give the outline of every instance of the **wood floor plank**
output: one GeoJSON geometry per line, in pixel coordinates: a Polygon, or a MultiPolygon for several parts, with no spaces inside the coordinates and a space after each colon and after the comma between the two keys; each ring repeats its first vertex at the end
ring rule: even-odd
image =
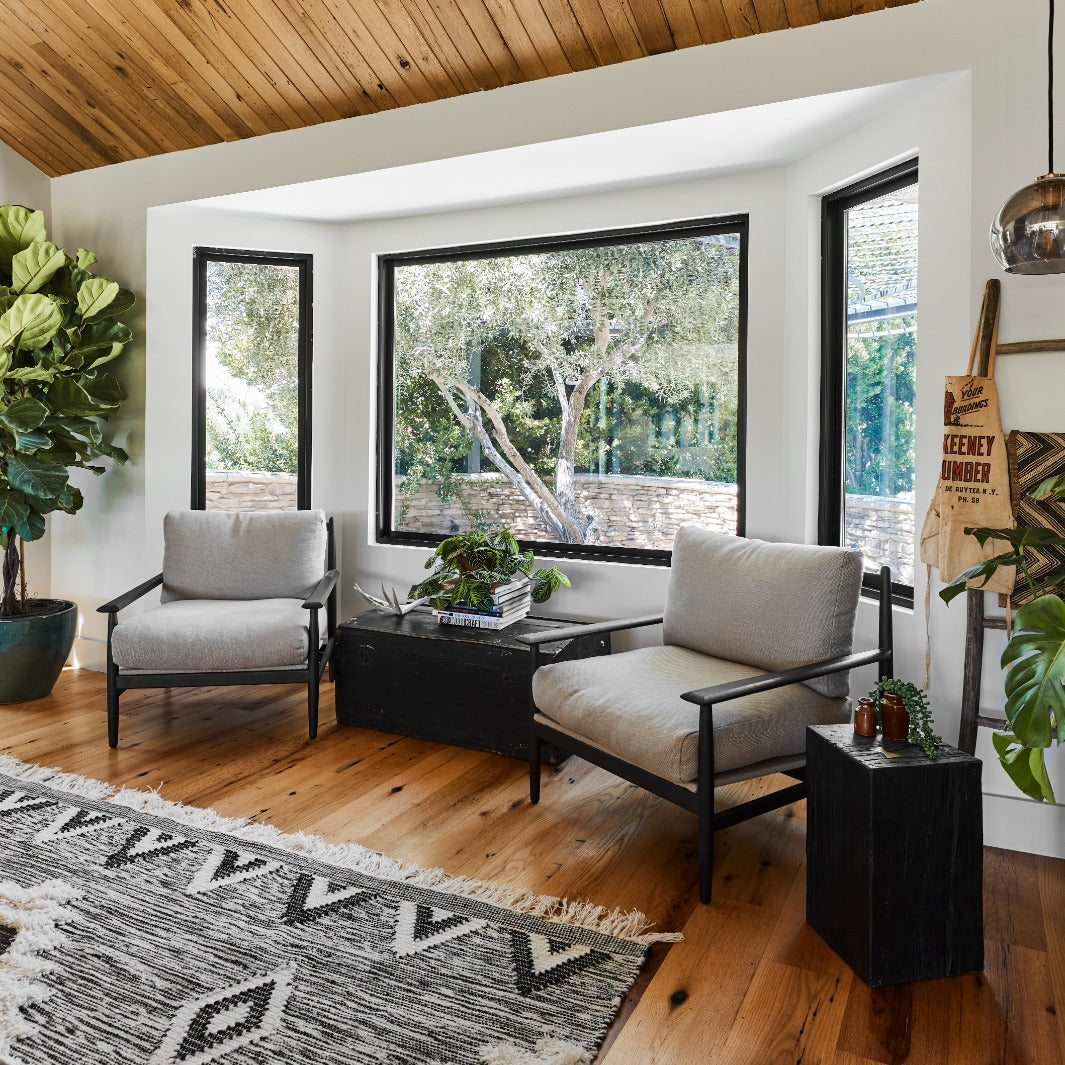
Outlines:
{"type": "MultiPolygon", "coordinates": [[[[659,928],[684,932],[684,942],[654,947],[644,973],[625,1001],[598,1059],[599,1065],[796,1065],[1056,1065],[1065,1055],[1065,861],[986,849],[986,973],[871,991],[805,922],[805,804],[799,803],[721,832],[715,850],[714,903],[697,903],[694,817],[576,758],[544,773],[541,803],[529,804],[526,766],[517,760],[336,724],[331,685],[323,685],[319,739],[306,738],[305,692],[298,686],[133,691],[123,696],[120,749],[107,748],[102,675],[68,669],[49,698],[20,705],[0,705],[0,749],[22,759],[137,788],[155,787],[163,797],[322,836],[333,842],[357,841],[400,859],[462,875],[646,912],[659,928]]],[[[773,778],[721,788],[720,806],[754,797],[782,783],[773,778]]]]}

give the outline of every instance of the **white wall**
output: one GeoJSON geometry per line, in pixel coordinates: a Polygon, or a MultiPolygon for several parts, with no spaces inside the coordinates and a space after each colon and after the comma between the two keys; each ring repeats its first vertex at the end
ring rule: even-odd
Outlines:
{"type": "MultiPolygon", "coordinates": [[[[810,449],[815,439],[807,402],[816,376],[809,349],[812,255],[809,197],[915,147],[922,154],[921,315],[918,513],[923,513],[930,495],[932,438],[942,374],[955,370],[967,347],[985,279],[1000,273],[985,243],[989,221],[1007,195],[1042,172],[1044,73],[1030,46],[1045,34],[1045,6],[1034,0],[926,0],[916,4],[783,33],[768,34],[353,120],[115,166],[57,179],[51,186],[57,239],[97,249],[105,269],[148,299],[147,343],[135,346],[121,371],[134,394],[118,430],[138,466],[87,485],[87,510],[75,519],[59,516],[53,526],[53,589],[92,605],[139,580],[157,565],[159,517],[165,506],[185,503],[188,481],[187,338],[190,279],[185,224],[148,209],[195,198],[448,157],[929,75],[965,71],[926,112],[825,150],[783,178],[789,220],[783,245],[754,219],[751,259],[765,303],[752,316],[751,370],[765,401],[752,427],[751,484],[768,477],[784,494],[752,493],[749,532],[793,537],[809,530],[810,449]],[[160,266],[156,241],[175,260],[160,266]]],[[[335,299],[350,306],[332,358],[343,373],[335,407],[316,418],[316,437],[339,426],[339,436],[315,441],[320,460],[327,446],[340,448],[331,475],[316,462],[315,486],[340,484],[346,583],[355,572],[404,584],[411,576],[410,550],[369,546],[372,367],[372,291],[342,282],[370,277],[369,256],[377,250],[739,210],[745,196],[756,202],[780,176],[763,175],[746,190],[742,178],[354,227],[335,299]]],[[[662,571],[639,567],[576,564],[580,585],[559,609],[575,615],[604,616],[650,609],[661,599],[662,571]]],[[[1060,428],[1060,390],[1045,383],[1065,380],[1059,355],[1004,359],[1000,375],[1005,419],[1018,428],[1060,428]]],[[[1003,338],[1065,334],[1064,279],[1005,277],[1003,338]]],[[[933,698],[949,739],[957,713],[961,663],[960,608],[949,614],[935,604],[933,698]]],[[[900,673],[921,679],[920,618],[899,616],[900,673]]],[[[1065,817],[1046,810],[1022,845],[1065,854],[1065,817]]],[[[1017,805],[1011,801],[1009,815],[989,806],[988,840],[1009,844],[1017,805]]],[[[250,223],[247,239],[256,246],[279,231],[250,223]]],[[[318,271],[316,296],[329,284],[318,271]]]]}

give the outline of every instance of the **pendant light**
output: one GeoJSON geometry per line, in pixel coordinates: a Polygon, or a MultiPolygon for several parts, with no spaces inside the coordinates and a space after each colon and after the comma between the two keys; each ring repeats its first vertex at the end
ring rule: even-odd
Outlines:
{"type": "Polygon", "coordinates": [[[1048,274],[1065,272],[1065,175],[1054,173],[1054,114],[1053,101],[1055,0],[1049,0],[1048,69],[1048,122],[1049,172],[1016,193],[1004,204],[991,227],[990,244],[997,259],[1007,272],[1019,274],[1048,274]]]}

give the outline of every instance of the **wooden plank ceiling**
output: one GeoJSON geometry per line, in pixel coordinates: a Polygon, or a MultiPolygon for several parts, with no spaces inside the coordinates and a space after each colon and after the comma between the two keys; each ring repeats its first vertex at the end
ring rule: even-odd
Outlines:
{"type": "Polygon", "coordinates": [[[55,176],[107,164],[319,123],[639,58],[653,54],[913,3],[917,0],[154,0],[6,0],[0,55],[8,73],[0,99],[0,138],[47,174],[55,176]]]}

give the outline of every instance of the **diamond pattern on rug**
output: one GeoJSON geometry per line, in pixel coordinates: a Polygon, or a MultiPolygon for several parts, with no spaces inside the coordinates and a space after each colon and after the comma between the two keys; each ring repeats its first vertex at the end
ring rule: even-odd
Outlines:
{"type": "Polygon", "coordinates": [[[196,841],[176,836],[148,826],[140,826],[126,839],[121,848],[106,859],[105,865],[109,868],[117,868],[147,857],[156,857],[174,853],[178,851],[193,848],[197,845],[196,841]]]}
{"type": "Polygon", "coordinates": [[[299,925],[375,897],[373,893],[362,888],[331,882],[326,878],[302,873],[297,879],[289,898],[283,920],[287,925],[299,925]]]}
{"type": "Polygon", "coordinates": [[[79,836],[97,829],[101,829],[119,824],[121,819],[105,814],[78,807],[67,807],[54,822],[36,835],[35,842],[40,843],[79,836]]]}
{"type": "Polygon", "coordinates": [[[583,970],[610,959],[610,954],[594,950],[585,944],[572,944],[567,941],[533,933],[511,930],[511,952],[518,990],[524,995],[529,995],[561,982],[583,970]]]}
{"type": "Polygon", "coordinates": [[[15,813],[36,810],[57,805],[56,800],[47,798],[13,789],[0,790],[0,817],[15,813]]]}
{"type": "Polygon", "coordinates": [[[487,921],[467,917],[434,907],[403,901],[399,905],[393,948],[398,957],[411,956],[485,927],[487,921]]]}
{"type": "Polygon", "coordinates": [[[289,963],[265,975],[257,976],[238,984],[220,989],[186,1003],[175,1016],[166,1038],[149,1061],[149,1065],[209,1065],[245,1046],[269,1036],[278,1029],[291,991],[291,983],[297,967],[289,963]]]}
{"type": "Polygon", "coordinates": [[[234,884],[270,874],[281,868],[282,863],[220,846],[214,846],[206,859],[186,889],[188,894],[197,894],[207,892],[222,886],[234,884]]]}

